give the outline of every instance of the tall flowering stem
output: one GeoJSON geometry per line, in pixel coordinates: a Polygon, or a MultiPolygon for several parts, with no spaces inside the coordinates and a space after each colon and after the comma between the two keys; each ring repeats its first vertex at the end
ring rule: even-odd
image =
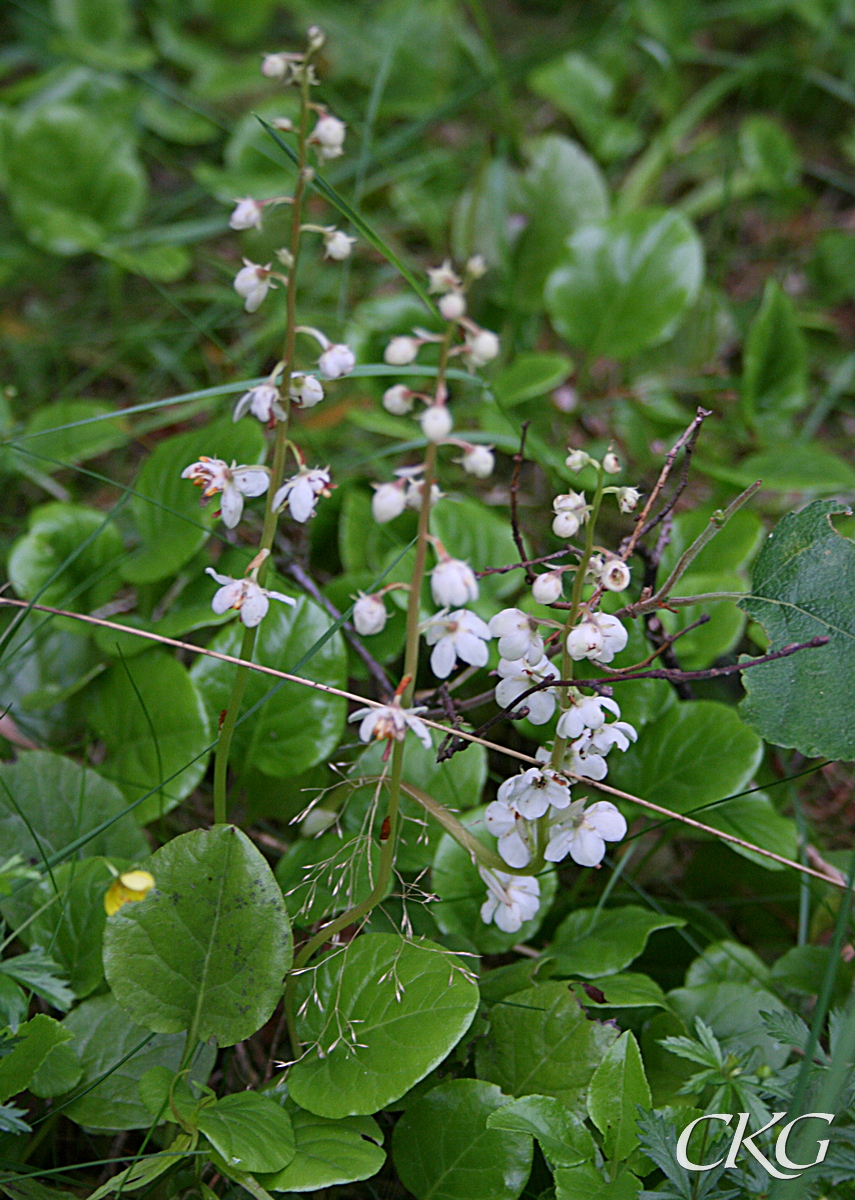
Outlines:
{"type": "MultiPolygon", "coordinates": [[[[274,507],[274,498],[283,480],[288,446],[288,433],[290,410],[290,382],[293,369],[296,332],[297,273],[301,237],[301,219],[306,187],[310,177],[308,165],[309,75],[310,48],[300,82],[300,117],[298,131],[298,165],[296,185],[293,198],[289,250],[291,258],[286,293],[286,312],[287,318],[281,384],[282,402],[285,418],[277,421],[266,506],[259,551],[272,551],[279,515],[274,507]]],[[[227,772],[232,738],[248,680],[249,668],[240,666],[236,672],[228,705],[221,719],[214,769],[214,823],[224,823],[227,819],[227,772]]],[[[240,659],[251,660],[258,630],[256,626],[245,630],[240,649],[240,659]]],[[[268,569],[269,557],[265,557],[258,571],[259,584],[263,586],[268,569]]]]}

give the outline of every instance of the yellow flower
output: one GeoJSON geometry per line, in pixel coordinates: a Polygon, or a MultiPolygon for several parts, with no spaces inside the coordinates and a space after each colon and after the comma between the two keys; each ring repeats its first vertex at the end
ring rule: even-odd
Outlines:
{"type": "Polygon", "coordinates": [[[155,884],[153,876],[148,872],[143,870],[133,870],[122,874],[114,880],[104,897],[104,906],[108,915],[114,915],[125,903],[142,901],[155,884]]]}

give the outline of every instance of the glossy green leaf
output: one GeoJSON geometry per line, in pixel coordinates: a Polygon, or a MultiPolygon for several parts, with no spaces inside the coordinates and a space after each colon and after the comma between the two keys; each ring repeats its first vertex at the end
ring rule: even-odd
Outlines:
{"type": "Polygon", "coordinates": [[[113,411],[108,405],[89,400],[70,400],[54,402],[37,410],[27,422],[17,455],[21,462],[30,464],[49,474],[59,470],[61,465],[86,461],[126,443],[130,435],[126,421],[118,413],[115,420],[101,420],[96,423],[75,424],[96,417],[105,417],[113,411]]]}
{"type": "Polygon", "coordinates": [[[738,465],[710,462],[701,455],[693,457],[693,466],[709,476],[739,488],[749,487],[758,480],[762,480],[765,491],[807,493],[821,496],[855,488],[855,470],[848,462],[816,443],[802,443],[787,441],[786,444],[742,460],[738,465]]]}
{"type": "Polygon", "coordinates": [[[769,968],[750,948],[734,941],[726,940],[710,944],[691,964],[686,972],[685,983],[687,987],[694,987],[713,982],[739,982],[762,988],[768,987],[769,977],[769,968]]]}
{"type": "Polygon", "coordinates": [[[508,1102],[487,1117],[487,1128],[527,1134],[536,1139],[551,1166],[571,1166],[594,1159],[596,1151],[593,1139],[581,1120],[553,1096],[528,1095],[508,1102]]]}
{"type": "MultiPolygon", "coordinates": [[[[346,701],[298,684],[284,683],[253,718],[236,729],[232,745],[231,764],[239,772],[250,766],[268,775],[280,778],[298,774],[327,759],[339,742],[346,720],[346,701]]],[[[316,604],[302,595],[292,607],[274,601],[258,632],[255,655],[260,662],[283,671],[292,671],[304,653],[329,630],[333,620],[316,604]]],[[[228,705],[234,673],[232,665],[201,657],[194,665],[190,676],[199,690],[213,723],[228,705]]],[[[346,654],[342,635],[336,631],[300,670],[300,676],[340,688],[346,687],[346,654]]],[[[231,655],[239,655],[243,626],[236,622],[216,635],[210,644],[212,649],[231,655]]],[[[246,709],[260,700],[279,681],[251,672],[244,699],[246,709]]],[[[268,582],[268,587],[279,588],[279,581],[268,582]]]]}
{"type": "Polygon", "coordinates": [[[743,413],[748,424],[767,417],[779,419],[800,409],[807,397],[807,352],[803,336],[799,327],[793,301],[774,279],[767,282],[761,307],[749,330],[745,343],[742,388],[743,413]]]}
{"type": "Polygon", "coordinates": [[[555,1173],[555,1200],[636,1200],[640,1193],[643,1185],[637,1177],[628,1172],[614,1180],[606,1180],[593,1164],[586,1164],[578,1167],[566,1168],[558,1168],[555,1173]]]}
{"type": "Polygon", "coordinates": [[[601,161],[609,161],[622,158],[634,151],[642,140],[641,131],[632,121],[613,115],[616,88],[614,80],[593,61],[581,53],[571,51],[560,58],[551,60],[533,71],[529,77],[529,85],[535,93],[545,98],[554,106],[571,118],[601,161]]]}
{"type": "MultiPolygon", "coordinates": [[[[741,639],[745,624],[744,615],[734,601],[724,600],[680,607],[675,614],[663,613],[661,620],[669,634],[675,634],[706,615],[709,619],[706,623],[680,637],[674,648],[680,667],[685,670],[705,669],[733,650],[741,639]]],[[[691,570],[684,575],[669,594],[675,596],[689,596],[717,592],[742,592],[748,590],[744,581],[739,575],[725,574],[702,574],[691,570]]]]}
{"type": "Polygon", "coordinates": [[[619,1008],[656,1007],[666,1007],[667,1003],[663,991],[657,982],[648,976],[637,972],[623,972],[610,976],[594,977],[589,980],[589,987],[595,988],[603,994],[603,1000],[595,1002],[589,991],[583,1003],[619,1008]]]}
{"type": "Polygon", "coordinates": [[[80,636],[80,622],[73,633],[61,619],[46,619],[44,614],[30,612],[23,619],[6,646],[0,664],[0,690],[20,729],[33,740],[48,743],[72,730],[82,730],[82,716],[79,703],[74,699],[80,687],[86,686],[98,664],[89,638],[80,636]]]}
{"type": "Polygon", "coordinates": [[[215,1105],[203,1107],[197,1117],[198,1127],[225,1161],[241,1172],[276,1172],[288,1166],[295,1154],[295,1140],[290,1118],[287,1112],[272,1099],[253,1091],[244,1091],[223,1096],[215,1105]]]}
{"type": "MultiPolygon", "coordinates": [[[[467,561],[474,571],[519,562],[519,557],[507,519],[479,501],[467,498],[453,504],[437,505],[431,512],[431,531],[440,538],[449,554],[467,561]]],[[[507,574],[488,576],[478,581],[481,599],[474,607],[480,611],[481,603],[490,601],[490,614],[498,610],[500,600],[518,589],[519,582],[514,571],[507,574]]]]}
{"type": "Polygon", "coordinates": [[[703,278],[703,254],[700,241],[689,223],[678,212],[653,209],[634,212],[601,224],[584,227],[568,239],[569,264],[557,267],[547,279],[545,294],[546,306],[556,331],[572,345],[585,350],[592,356],[624,359],[671,336],[696,297],[703,278]]]}
{"type": "Polygon", "coordinates": [[[143,901],[127,904],[108,920],[104,940],[104,969],[114,996],[134,1021],[161,1034],[191,1029],[200,1040],[215,1039],[220,1046],[231,1045],[251,1035],[270,1017],[282,993],[282,981],[292,959],[291,931],[281,892],[264,858],[242,832],[228,825],[181,834],[155,852],[147,865],[157,884],[143,901]]]}
{"type": "MultiPolygon", "coordinates": [[[[692,573],[706,574],[717,573],[730,573],[744,570],[757,553],[764,538],[763,522],[755,511],[745,508],[737,511],[692,561],[690,569],[692,573]]],[[[662,556],[657,583],[658,587],[667,579],[680,556],[708,526],[715,510],[716,505],[704,505],[678,514],[672,525],[669,543],[662,556]]]]}
{"type": "Polygon", "coordinates": [[[594,1074],[588,1089],[587,1106],[589,1116],[603,1136],[603,1152],[608,1159],[622,1161],[629,1157],[639,1142],[636,1130],[637,1105],[649,1110],[652,1101],[638,1045],[631,1031],[626,1030],[609,1049],[594,1074]]]}
{"type": "Polygon", "coordinates": [[[259,1176],[259,1182],[267,1191],[305,1193],[371,1178],[380,1170],[387,1156],[382,1148],[383,1134],[377,1122],[368,1116],[351,1116],[336,1120],[311,1114],[291,1103],[288,1107],[292,1123],[296,1147],[295,1157],[289,1165],[274,1175],[259,1176]]]}
{"type": "MultiPolygon", "coordinates": [[[[761,792],[756,792],[750,795],[739,797],[700,813],[700,819],[714,828],[733,835],[792,861],[798,857],[798,841],[797,828],[793,819],[779,815],[769,796],[761,792]]],[[[779,871],[786,869],[784,865],[732,843],[731,849],[768,870],[779,871]]]]}
{"type": "Polygon", "coordinates": [[[188,433],[175,435],[159,443],[146,462],[136,482],[131,508],[142,545],[123,565],[123,577],[131,583],[148,583],[170,576],[187,562],[206,541],[219,507],[216,496],[205,509],[200,509],[198,489],[188,480],[180,478],[182,470],[203,454],[242,464],[253,464],[262,461],[264,454],[264,438],[259,422],[244,419],[236,424],[225,417],[188,433]]]}
{"type": "Polygon", "coordinates": [[[491,388],[503,405],[511,406],[545,395],[561,384],[573,370],[573,363],[567,356],[558,353],[522,352],[516,356],[512,363],[498,372],[491,382],[491,388]]]}
{"type": "Polygon", "coordinates": [[[68,1092],[77,1085],[82,1075],[82,1070],[72,1046],[67,1043],[61,1043],[54,1047],[31,1079],[27,1089],[40,1098],[51,1098],[68,1092]]]}
{"type": "Polygon", "coordinates": [[[675,989],[668,993],[669,1003],[688,1029],[693,1029],[695,1018],[699,1016],[709,1025],[725,1051],[743,1055],[754,1049],[759,1050],[759,1061],[764,1062],[774,1069],[779,1069],[790,1055],[790,1048],[773,1039],[765,1030],[761,1014],[787,1012],[786,1006],[777,996],[749,984],[737,982],[722,982],[675,989]]]}
{"type": "Polygon", "coordinates": [[[478,1004],[478,990],[461,961],[427,939],[409,942],[390,934],[366,934],[324,959],[312,973],[299,977],[297,992],[297,1030],[301,1041],[309,1045],[308,1053],[291,1069],[289,1092],[300,1107],[321,1116],[338,1117],[373,1113],[401,1096],[442,1061],[470,1026],[478,1004]]]}
{"type": "Polygon", "coordinates": [[[293,921],[303,927],[354,906],[367,898],[376,880],[380,852],[378,844],[372,839],[364,837],[345,838],[335,831],[330,831],[317,838],[301,839],[294,843],[278,862],[275,874],[284,895],[293,921]]]}
{"type": "Polygon", "coordinates": [[[96,681],[88,711],[89,723],[108,748],[102,768],[104,775],[114,780],[130,803],[154,789],[159,789],[133,811],[139,824],[146,824],[174,807],[195,788],[205,773],[208,747],[212,741],[211,725],[204,703],[186,668],[166,651],[155,649],[129,661],[115,663],[96,681]]]}
{"type": "Polygon", "coordinates": [[[551,981],[510,995],[495,1005],[490,1012],[490,1033],[476,1043],[476,1069],[479,1077],[499,1085],[505,1093],[513,1096],[540,1095],[553,1096],[579,1115],[583,1115],[584,1093],[595,1070],[618,1034],[613,1027],[590,1019],[576,1001],[566,983],[551,981]]]}
{"type": "Polygon", "coordinates": [[[419,1200],[515,1200],[521,1194],[530,1173],[532,1160],[532,1140],[529,1134],[488,1127],[488,1118],[507,1101],[498,1088],[480,1080],[458,1079],[444,1082],[411,1105],[395,1127],[392,1151],[396,1168],[403,1184],[419,1200]]]}
{"type": "Polygon", "coordinates": [[[650,935],[660,929],[680,927],[685,923],[683,919],[659,913],[633,905],[625,905],[611,909],[576,909],[558,926],[549,953],[557,958],[557,969],[561,974],[578,975],[588,978],[618,974],[643,952],[650,935]]]}
{"type": "MultiPolygon", "coordinates": [[[[104,513],[80,505],[50,503],[31,509],[28,524],[29,532],[14,543],[8,562],[9,577],[18,595],[31,600],[39,593],[39,601],[44,604],[87,612],[110,599],[120,584],[118,570],[125,551],[121,537],[104,513]]],[[[62,617],[63,627],[70,628],[70,619],[62,617]]],[[[73,623],[74,632],[81,633],[79,623],[73,623]]]]}
{"type": "Polygon", "coordinates": [[[40,1013],[20,1026],[15,1034],[16,1042],[10,1050],[0,1056],[0,1104],[27,1088],[35,1073],[55,1047],[69,1040],[71,1035],[62,1023],[40,1013]]]}
{"type": "Polygon", "coordinates": [[[855,584],[855,544],[835,531],[830,518],[844,506],[832,501],[816,501],[802,511],[784,516],[766,541],[755,565],[750,596],[741,605],[768,633],[772,650],[817,636],[830,637],[828,645],[745,671],[743,677],[746,697],[739,709],[743,716],[768,742],[794,748],[809,758],[855,759],[855,736],[850,711],[851,681],[855,663],[855,614],[850,600],[855,584]]]}
{"type": "Polygon", "coordinates": [[[192,257],[186,247],[178,245],[167,245],[151,246],[131,249],[112,245],[105,245],[99,248],[99,253],[124,270],[158,282],[168,283],[177,281],[185,276],[192,266],[192,257]]]}

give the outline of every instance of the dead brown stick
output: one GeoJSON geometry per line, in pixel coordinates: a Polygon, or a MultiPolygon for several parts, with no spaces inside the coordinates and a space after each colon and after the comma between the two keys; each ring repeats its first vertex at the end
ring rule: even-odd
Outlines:
{"type": "MultiPolygon", "coordinates": [[[[519,451],[512,457],[514,465],[510,489],[510,512],[513,538],[518,550],[520,562],[525,564],[527,556],[518,520],[518,497],[521,469],[524,458],[524,448],[529,422],[522,422],[519,451]]],[[[529,585],[534,582],[535,577],[530,567],[526,567],[526,581],[529,585]]]]}

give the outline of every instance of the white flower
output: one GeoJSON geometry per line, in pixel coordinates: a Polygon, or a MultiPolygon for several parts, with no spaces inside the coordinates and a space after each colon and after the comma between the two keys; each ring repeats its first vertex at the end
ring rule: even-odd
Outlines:
{"type": "Polygon", "coordinates": [[[601,754],[606,755],[615,744],[621,752],[628,750],[630,743],[636,742],[638,735],[636,729],[628,722],[618,720],[594,729],[589,734],[590,745],[601,754]]]}
{"type": "MultiPolygon", "coordinates": [[[[500,659],[497,670],[501,678],[495,693],[497,703],[504,709],[510,705],[524,692],[535,685],[558,677],[558,670],[544,655],[540,660],[532,663],[526,658],[511,660],[500,659]]],[[[545,724],[552,717],[556,703],[554,692],[547,687],[527,697],[523,703],[529,709],[528,720],[535,725],[545,724]]]]}
{"type": "Polygon", "coordinates": [[[561,571],[552,571],[538,575],[532,586],[532,593],[535,600],[542,604],[552,604],[561,597],[563,590],[563,579],[561,571]]]}
{"type": "Polygon", "coordinates": [[[598,625],[592,619],[588,619],[571,630],[566,641],[567,650],[573,660],[578,661],[584,658],[593,658],[602,651],[604,644],[603,635],[598,625]]]}
{"type": "Polygon", "coordinates": [[[605,757],[597,752],[592,745],[590,731],[582,737],[571,743],[566,750],[562,766],[571,774],[597,781],[604,779],[608,772],[608,768],[605,757]]]}
{"type": "Polygon", "coordinates": [[[405,336],[399,336],[393,338],[385,348],[383,358],[388,365],[398,366],[407,365],[413,362],[417,355],[420,343],[416,338],[405,336]]]}
{"type": "Polygon", "coordinates": [[[331,477],[328,469],[308,469],[302,466],[298,473],[285,481],[275,494],[272,507],[278,512],[287,502],[292,519],[300,523],[305,523],[313,516],[319,497],[331,495],[329,488],[331,477]]]}
{"type": "Polygon", "coordinates": [[[270,598],[291,605],[296,605],[296,600],[279,592],[263,588],[252,579],[236,579],[218,573],[210,566],[206,571],[215,581],[222,585],[214,595],[211,606],[215,614],[220,615],[230,609],[239,611],[241,620],[247,629],[257,626],[268,612],[270,598]]]}
{"type": "Polygon", "coordinates": [[[608,474],[618,474],[621,469],[620,463],[617,457],[613,452],[609,451],[604,457],[602,461],[603,470],[608,474]]]}
{"type": "Polygon", "coordinates": [[[629,586],[631,576],[629,567],[622,560],[614,559],[605,564],[601,577],[603,584],[609,591],[620,592],[629,586]]]}
{"type": "Polygon", "coordinates": [[[452,291],[441,297],[438,303],[438,308],[443,318],[448,321],[457,320],[465,314],[466,310],[466,304],[465,299],[460,292],[452,291]]]}
{"type": "Polygon", "coordinates": [[[281,53],[269,53],[264,56],[261,67],[261,74],[267,78],[274,79],[280,79],[285,77],[290,71],[290,63],[288,55],[281,53]]]}
{"type": "Polygon", "coordinates": [[[229,221],[230,228],[234,230],[244,230],[252,228],[261,229],[264,206],[257,200],[248,197],[235,200],[236,206],[231,215],[229,221]]]}
{"type": "Polygon", "coordinates": [[[497,800],[487,806],[484,816],[486,827],[498,840],[497,851],[504,861],[510,866],[517,868],[525,867],[532,859],[532,840],[530,831],[524,818],[514,807],[497,800]]]}
{"type": "Polygon", "coordinates": [[[457,460],[466,472],[478,478],[488,478],[493,472],[495,465],[495,459],[492,446],[472,445],[463,455],[461,459],[457,460]]]}
{"type": "Polygon", "coordinates": [[[309,140],[318,147],[318,154],[321,159],[330,159],[340,156],[343,152],[343,146],[346,130],[346,124],[334,116],[327,114],[319,118],[309,140]]]}
{"type": "Polygon", "coordinates": [[[574,689],[569,689],[568,698],[572,706],[560,716],[556,730],[557,736],[570,740],[580,737],[588,730],[598,730],[607,722],[604,708],[620,719],[620,708],[616,701],[608,697],[594,696],[586,696],[574,689]]]}
{"type": "Polygon", "coordinates": [[[444,679],[452,672],[457,658],[470,665],[479,667],[486,665],[489,655],[486,643],[492,636],[486,622],[464,608],[450,613],[444,611],[437,614],[425,624],[425,641],[434,647],[431,656],[431,669],[437,678],[444,679]]]}
{"type": "Polygon", "coordinates": [[[383,407],[393,415],[404,416],[413,409],[413,393],[404,385],[398,384],[392,386],[385,391],[382,398],[383,407]]]}
{"type": "Polygon", "coordinates": [[[591,661],[603,664],[609,664],[617,654],[625,648],[628,640],[627,631],[618,619],[608,614],[599,613],[590,617],[570,631],[567,638],[567,651],[576,662],[586,657],[591,661]]]}
{"type": "Polygon", "coordinates": [[[407,504],[403,485],[398,483],[387,483],[379,485],[374,485],[376,489],[372,499],[372,515],[377,523],[384,524],[394,519],[403,512],[407,504]]]}
{"type": "Polygon", "coordinates": [[[615,805],[607,801],[597,801],[587,809],[583,810],[584,801],[579,801],[572,805],[566,816],[551,828],[551,835],[544,856],[548,861],[559,862],[569,854],[572,860],[581,866],[594,867],[601,862],[606,850],[605,841],[619,841],[626,835],[627,829],[626,821],[615,805]]]}
{"type": "Polygon", "coordinates": [[[627,630],[617,618],[609,614],[598,613],[596,617],[604,642],[602,650],[594,656],[589,656],[592,661],[607,664],[626,647],[628,639],[627,630]]]}
{"type": "Polygon", "coordinates": [[[369,636],[381,632],[385,626],[388,617],[388,613],[382,600],[378,595],[368,595],[360,592],[353,609],[352,620],[356,631],[362,636],[369,636]]]}
{"type": "Polygon", "coordinates": [[[621,512],[625,513],[629,513],[633,511],[637,505],[641,495],[640,491],[634,487],[622,487],[617,489],[616,493],[616,498],[621,512]]]}
{"type": "Polygon", "coordinates": [[[322,384],[314,376],[301,373],[293,373],[290,379],[289,389],[291,401],[298,407],[308,409],[313,407],[325,398],[322,384]]]}
{"type": "Polygon", "coordinates": [[[350,256],[352,245],[356,242],[355,238],[347,235],[342,231],[333,228],[324,232],[325,257],[338,261],[342,261],[350,256]]]}
{"type": "Polygon", "coordinates": [[[449,435],[453,427],[453,420],[446,405],[432,404],[424,409],[418,416],[423,435],[431,442],[439,442],[449,435]]]}
{"type": "Polygon", "coordinates": [[[257,310],[265,298],[269,289],[274,286],[271,279],[271,263],[264,266],[256,264],[244,259],[244,266],[236,275],[233,285],[235,290],[244,300],[244,307],[246,311],[251,313],[257,310]]]}
{"type": "Polygon", "coordinates": [[[472,570],[466,562],[444,555],[431,572],[431,591],[435,603],[442,607],[452,607],[459,608],[478,599],[479,591],[477,580],[472,570]]]}
{"type": "Polygon", "coordinates": [[[230,466],[222,460],[201,456],[199,460],[191,464],[182,471],[181,477],[192,480],[195,486],[204,487],[201,500],[203,508],[215,493],[222,492],[221,513],[225,525],[229,528],[235,528],[241,519],[244,497],[255,497],[264,493],[269,485],[269,470],[262,466],[238,466],[233,462],[230,466]]]}
{"type": "MultiPolygon", "coordinates": [[[[421,510],[422,499],[424,488],[424,479],[410,479],[407,484],[406,493],[406,507],[416,511],[421,510]]],[[[436,483],[432,483],[430,491],[430,503],[431,507],[435,505],[442,495],[441,491],[436,483]]]]}
{"type": "Polygon", "coordinates": [[[535,820],[542,816],[552,807],[556,809],[566,809],[570,803],[570,784],[566,778],[550,768],[531,767],[526,771],[505,780],[500,786],[497,793],[498,801],[511,806],[528,820],[535,820]]]}
{"type": "Polygon", "coordinates": [[[534,618],[516,608],[507,608],[491,618],[489,626],[493,636],[498,638],[498,650],[501,658],[512,660],[526,658],[532,661],[539,661],[543,654],[543,641],[537,633],[538,623],[534,618]]]}
{"type": "Polygon", "coordinates": [[[480,254],[475,254],[469,258],[466,264],[466,272],[474,279],[481,278],[488,270],[484,257],[480,254]]]}
{"type": "Polygon", "coordinates": [[[409,728],[428,750],[433,746],[429,729],[417,715],[428,710],[423,706],[405,709],[400,706],[398,696],[392,704],[356,710],[348,719],[352,722],[360,719],[359,736],[363,742],[385,739],[403,741],[409,728]]]}
{"type": "Polygon", "coordinates": [[[580,472],[586,465],[596,462],[586,452],[580,449],[570,449],[565,461],[566,466],[574,472],[580,472]]]}
{"type": "Polygon", "coordinates": [[[348,374],[355,368],[356,360],[353,351],[346,344],[329,344],[318,359],[318,365],[322,378],[326,380],[335,380],[348,374]]]}
{"type": "Polygon", "coordinates": [[[237,402],[232,419],[237,422],[248,410],[264,424],[269,424],[275,419],[284,420],[286,415],[281,406],[281,397],[278,389],[270,383],[266,383],[255,386],[244,394],[237,402]]]}
{"type": "Polygon", "coordinates": [[[579,528],[587,519],[589,508],[586,502],[585,493],[571,492],[557,496],[553,502],[554,517],[552,527],[553,531],[557,536],[567,538],[575,536],[579,528]]]}
{"type": "Polygon", "coordinates": [[[471,333],[467,339],[464,348],[466,360],[470,367],[477,368],[485,365],[496,358],[500,351],[500,344],[498,336],[494,332],[484,329],[479,329],[476,333],[471,333]]]}
{"type": "Polygon", "coordinates": [[[453,269],[450,259],[446,259],[439,268],[428,268],[429,285],[428,289],[429,293],[441,293],[450,292],[461,286],[461,280],[453,269]]]}
{"type": "Polygon", "coordinates": [[[479,872],[488,889],[488,895],[480,910],[481,919],[486,924],[493,922],[502,932],[515,933],[528,921],[535,917],[539,908],[540,886],[536,877],[516,876],[479,866],[479,872]]]}

